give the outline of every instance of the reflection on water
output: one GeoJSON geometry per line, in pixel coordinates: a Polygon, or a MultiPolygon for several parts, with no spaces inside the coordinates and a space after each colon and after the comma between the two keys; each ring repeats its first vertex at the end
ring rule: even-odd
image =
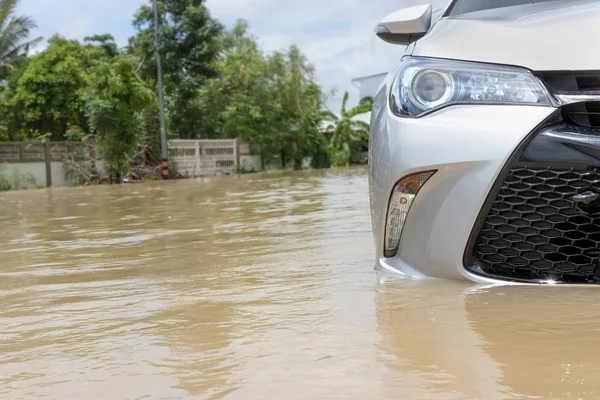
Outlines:
{"type": "Polygon", "coordinates": [[[64,399],[253,399],[276,398],[297,399],[512,399],[518,398],[591,399],[600,398],[600,324],[596,311],[600,293],[596,289],[475,287],[467,283],[436,280],[408,281],[390,277],[375,277],[365,169],[350,170],[251,176],[112,187],[82,188],[0,194],[0,302],[0,399],[14,399],[42,397],[64,399]]]}

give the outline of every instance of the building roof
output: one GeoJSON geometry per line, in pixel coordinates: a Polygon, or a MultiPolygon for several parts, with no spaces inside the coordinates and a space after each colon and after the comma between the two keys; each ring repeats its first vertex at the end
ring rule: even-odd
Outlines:
{"type": "Polygon", "coordinates": [[[360,99],[367,97],[375,97],[377,91],[386,77],[388,73],[382,73],[356,78],[351,81],[360,91],[360,99]]]}
{"type": "Polygon", "coordinates": [[[380,73],[376,74],[360,77],[352,79],[351,83],[356,83],[360,84],[360,83],[373,78],[381,78],[383,79],[386,75],[387,77],[387,73],[380,73]]]}

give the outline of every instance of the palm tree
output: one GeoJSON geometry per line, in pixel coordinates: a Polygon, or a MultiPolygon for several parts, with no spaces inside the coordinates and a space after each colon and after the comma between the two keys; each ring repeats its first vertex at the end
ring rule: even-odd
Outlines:
{"type": "Polygon", "coordinates": [[[27,40],[31,30],[36,29],[36,24],[31,18],[22,16],[16,16],[15,13],[19,0],[0,0],[0,74],[7,69],[14,68],[11,62],[16,58],[25,55],[32,45],[42,40],[42,36],[32,40],[27,40]]]}
{"type": "Polygon", "coordinates": [[[329,111],[324,112],[324,118],[332,123],[326,128],[328,132],[333,132],[330,145],[332,163],[336,166],[349,165],[351,153],[368,143],[369,127],[368,123],[354,119],[357,115],[366,113],[371,111],[373,102],[372,98],[366,98],[362,100],[359,105],[349,110],[345,109],[349,98],[349,93],[345,92],[342,103],[341,111],[339,116],[329,111]]]}

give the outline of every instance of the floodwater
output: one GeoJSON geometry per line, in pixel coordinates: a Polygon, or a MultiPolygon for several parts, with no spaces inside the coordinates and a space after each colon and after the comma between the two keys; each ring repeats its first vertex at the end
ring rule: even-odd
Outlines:
{"type": "Polygon", "coordinates": [[[375,275],[365,169],[244,176],[123,186],[62,189],[0,194],[0,399],[347,399],[600,399],[600,290],[592,288],[477,287],[467,283],[438,280],[413,281],[375,275]]]}

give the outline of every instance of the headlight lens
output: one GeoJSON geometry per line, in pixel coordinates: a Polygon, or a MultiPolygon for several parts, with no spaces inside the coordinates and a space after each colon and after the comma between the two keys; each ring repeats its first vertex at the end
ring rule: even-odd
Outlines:
{"type": "Polygon", "coordinates": [[[433,70],[425,70],[417,73],[412,83],[412,90],[409,92],[413,95],[415,103],[424,108],[430,109],[446,103],[451,99],[454,90],[454,86],[451,75],[449,74],[433,70]]]}
{"type": "Polygon", "coordinates": [[[402,62],[391,91],[391,108],[398,115],[416,117],[451,104],[520,104],[552,106],[551,98],[544,86],[527,70],[520,68],[459,61],[407,57],[402,62]]]}

